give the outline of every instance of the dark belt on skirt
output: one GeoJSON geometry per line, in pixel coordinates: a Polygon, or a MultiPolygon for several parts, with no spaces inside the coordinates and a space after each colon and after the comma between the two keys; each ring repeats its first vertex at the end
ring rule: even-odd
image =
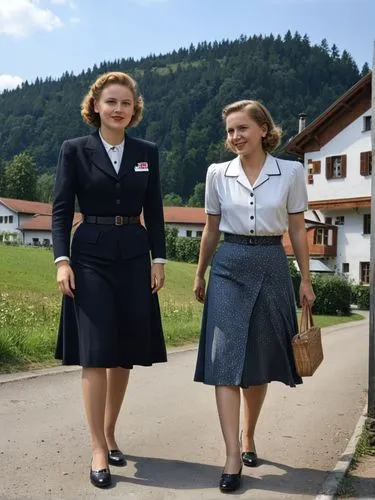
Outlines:
{"type": "Polygon", "coordinates": [[[233,243],[245,245],[277,245],[281,244],[282,237],[281,235],[263,236],[240,235],[228,233],[224,233],[224,241],[229,243],[233,243]]]}
{"type": "Polygon", "coordinates": [[[140,216],[123,216],[119,215],[115,216],[102,216],[84,215],[83,218],[86,223],[93,224],[99,224],[119,226],[127,225],[132,224],[140,224],[140,216]]]}

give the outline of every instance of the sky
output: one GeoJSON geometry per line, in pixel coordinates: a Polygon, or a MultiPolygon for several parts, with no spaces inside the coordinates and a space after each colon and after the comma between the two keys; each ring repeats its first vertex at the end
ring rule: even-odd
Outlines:
{"type": "Polygon", "coordinates": [[[66,71],[76,74],[103,61],[132,57],[138,59],[153,54],[161,54],[202,41],[233,40],[241,36],[279,34],[283,37],[289,28],[293,34],[297,30],[302,36],[307,34],[312,44],[320,43],[325,37],[330,47],[335,43],[341,52],[345,49],[352,55],[360,70],[366,61],[372,67],[375,36],[375,0],[103,0],[0,0],[0,92],[5,88],[13,88],[26,80],[32,82],[38,77],[58,78],[66,71]]]}

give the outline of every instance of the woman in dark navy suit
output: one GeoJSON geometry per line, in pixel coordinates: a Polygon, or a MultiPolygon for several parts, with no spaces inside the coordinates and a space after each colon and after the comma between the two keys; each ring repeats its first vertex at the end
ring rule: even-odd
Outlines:
{"type": "Polygon", "coordinates": [[[90,479],[95,486],[102,487],[111,485],[111,477],[108,465],[125,465],[126,461],[115,440],[115,426],[126,390],[130,369],[135,365],[149,366],[155,362],[166,362],[166,352],[156,292],[164,285],[165,241],[163,212],[160,188],[157,146],[152,143],[130,137],[124,130],[137,124],[142,118],[143,100],[137,91],[136,82],[126,73],[112,72],[100,76],[91,87],[82,104],[81,114],[85,122],[97,129],[93,134],[63,142],[58,162],[53,209],[53,243],[59,289],[64,293],[56,353],[56,357],[66,365],[77,364],[82,366],[82,384],[85,409],[91,434],[92,452],[90,479]],[[76,197],[84,219],[74,235],[70,249],[70,238],[76,197]],[[143,210],[145,228],[140,222],[140,215],[143,210]]]}

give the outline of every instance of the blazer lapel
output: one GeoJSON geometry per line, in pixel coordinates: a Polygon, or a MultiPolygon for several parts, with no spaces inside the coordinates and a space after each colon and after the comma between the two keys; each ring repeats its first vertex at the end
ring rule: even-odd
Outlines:
{"type": "Polygon", "coordinates": [[[121,163],[118,175],[118,179],[121,179],[125,175],[133,170],[135,165],[141,159],[137,157],[137,149],[138,151],[137,145],[133,138],[125,134],[125,141],[123,154],[121,163]]]}
{"type": "Polygon", "coordinates": [[[98,130],[88,137],[88,139],[85,148],[91,156],[91,160],[95,166],[101,170],[106,174],[118,180],[118,176],[115,170],[100,138],[98,130]]]}

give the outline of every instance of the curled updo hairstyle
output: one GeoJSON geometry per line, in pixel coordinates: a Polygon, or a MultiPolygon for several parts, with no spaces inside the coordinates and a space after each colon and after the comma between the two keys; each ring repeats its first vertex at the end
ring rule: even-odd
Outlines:
{"type": "MultiPolygon", "coordinates": [[[[240,100],[224,107],[222,113],[222,117],[225,123],[228,116],[232,113],[240,111],[245,111],[250,119],[256,122],[259,127],[266,126],[267,130],[266,136],[262,138],[262,147],[265,152],[269,153],[275,150],[280,143],[282,132],[280,127],[276,126],[269,111],[260,102],[253,100],[240,100]]],[[[225,144],[227,149],[234,152],[227,138],[225,144]]]]}
{"type": "Polygon", "coordinates": [[[108,72],[98,77],[96,80],[91,86],[88,93],[84,98],[81,104],[81,115],[85,123],[97,128],[100,128],[101,122],[99,113],[95,112],[94,106],[94,102],[98,101],[104,88],[112,84],[116,84],[126,86],[132,92],[134,100],[134,113],[127,127],[128,128],[135,126],[141,121],[143,112],[144,102],[142,96],[138,95],[136,81],[127,74],[122,72],[108,72]]]}

